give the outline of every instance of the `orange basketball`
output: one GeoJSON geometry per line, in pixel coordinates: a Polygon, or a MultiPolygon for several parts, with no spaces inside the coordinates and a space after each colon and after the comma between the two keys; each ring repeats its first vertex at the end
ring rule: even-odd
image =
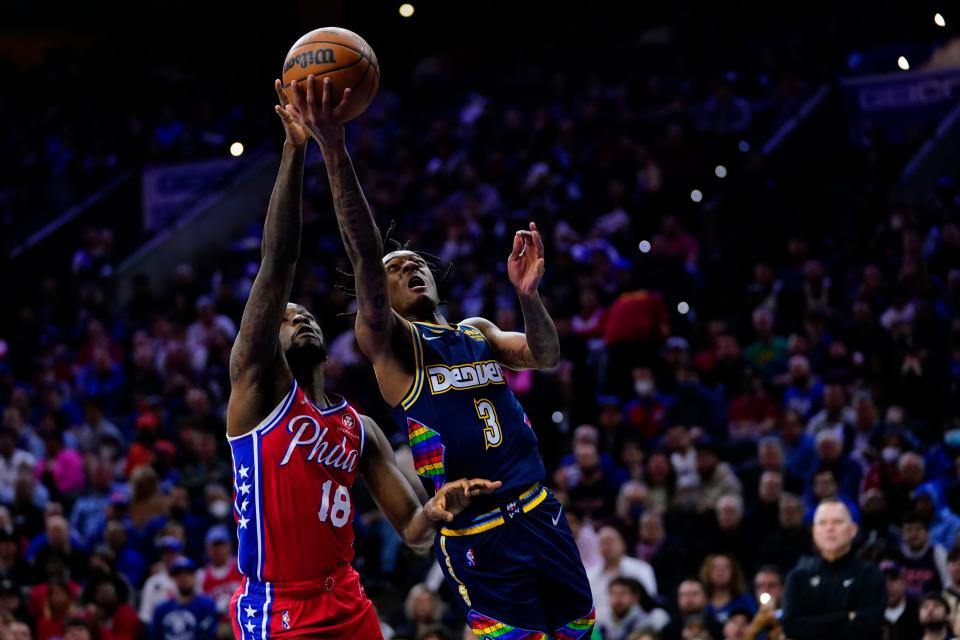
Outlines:
{"type": "MultiPolygon", "coordinates": [[[[283,67],[282,84],[288,98],[292,101],[293,94],[290,85],[294,80],[301,81],[311,74],[320,79],[327,77],[332,79],[334,105],[340,100],[346,87],[352,90],[349,109],[344,120],[354,119],[364,111],[377,93],[380,80],[380,72],[377,59],[371,47],[357,34],[345,29],[333,27],[325,27],[309,32],[298,39],[288,53],[283,67]]],[[[316,100],[322,96],[322,80],[316,84],[316,100]]],[[[307,87],[303,86],[304,95],[307,87]]]]}

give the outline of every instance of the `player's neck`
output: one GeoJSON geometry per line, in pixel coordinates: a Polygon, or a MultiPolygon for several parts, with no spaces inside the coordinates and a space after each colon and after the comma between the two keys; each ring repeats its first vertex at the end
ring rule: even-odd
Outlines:
{"type": "Polygon", "coordinates": [[[435,310],[428,314],[418,314],[406,317],[407,319],[413,322],[422,322],[444,326],[448,326],[448,323],[444,316],[435,310]]]}
{"type": "Polygon", "coordinates": [[[293,371],[298,385],[309,399],[322,408],[326,408],[330,404],[324,390],[325,384],[325,380],[323,366],[321,365],[305,371],[293,371]]]}

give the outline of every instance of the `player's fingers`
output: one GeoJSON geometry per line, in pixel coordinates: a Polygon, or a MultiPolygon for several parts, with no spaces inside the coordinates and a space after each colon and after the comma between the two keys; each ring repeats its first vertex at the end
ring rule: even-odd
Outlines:
{"type": "Polygon", "coordinates": [[[538,252],[542,254],[544,250],[544,246],[541,235],[535,223],[531,221],[530,223],[530,227],[534,242],[538,252]]]}
{"type": "Polygon", "coordinates": [[[509,259],[515,260],[519,258],[524,246],[525,245],[519,231],[514,237],[511,255],[510,253],[509,259]]]}
{"type": "Polygon", "coordinates": [[[285,106],[289,103],[289,101],[284,91],[281,80],[277,79],[275,82],[275,90],[277,94],[279,99],[280,105],[285,106]]]}
{"type": "Polygon", "coordinates": [[[545,262],[544,258],[540,258],[538,261],[537,266],[538,273],[541,275],[545,272],[545,262]]]}
{"type": "Polygon", "coordinates": [[[321,104],[322,110],[325,112],[329,112],[330,108],[332,89],[333,91],[332,83],[332,79],[326,76],[323,81],[321,104]]]}
{"type": "Polygon", "coordinates": [[[484,479],[475,479],[470,481],[471,489],[470,494],[473,496],[484,494],[488,494],[494,491],[502,485],[502,482],[498,481],[492,481],[484,479]]]}
{"type": "Polygon", "coordinates": [[[293,80],[290,86],[293,104],[303,113],[304,97],[302,84],[297,80],[293,80]]]}
{"type": "Polygon", "coordinates": [[[306,102],[309,110],[313,111],[316,106],[316,77],[311,73],[307,78],[306,83],[306,102]]]}
{"type": "Polygon", "coordinates": [[[349,103],[350,98],[352,94],[352,89],[346,88],[340,101],[334,111],[339,115],[340,113],[344,111],[349,103]]]}

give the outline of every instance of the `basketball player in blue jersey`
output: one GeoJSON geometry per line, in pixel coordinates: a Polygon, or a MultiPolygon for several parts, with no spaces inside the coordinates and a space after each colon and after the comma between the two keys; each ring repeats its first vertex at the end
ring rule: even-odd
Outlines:
{"type": "Polygon", "coordinates": [[[589,638],[595,615],[588,581],[573,537],[559,503],[543,485],[545,470],[538,453],[536,438],[524,410],[507,385],[502,369],[540,369],[555,366],[560,355],[556,330],[536,291],[544,271],[543,244],[535,224],[516,232],[506,266],[524,314],[525,333],[505,332],[488,320],[474,317],[451,326],[438,310],[438,288],[427,260],[413,251],[401,250],[384,255],[382,238],[361,189],[345,145],[343,122],[333,107],[330,82],[323,82],[322,97],[297,95],[298,108],[310,133],[318,142],[324,156],[338,223],[354,271],[358,308],[356,334],[360,348],[373,364],[381,393],[409,437],[418,473],[432,491],[458,478],[488,477],[503,483],[492,496],[482,496],[438,532],[434,548],[449,585],[463,600],[474,635],[494,639],[589,638]]]}

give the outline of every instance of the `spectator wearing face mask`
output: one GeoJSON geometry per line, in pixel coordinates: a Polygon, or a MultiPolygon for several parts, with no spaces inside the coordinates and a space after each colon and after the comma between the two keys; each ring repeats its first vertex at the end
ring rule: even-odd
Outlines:
{"type": "Polygon", "coordinates": [[[670,402],[670,397],[660,392],[656,386],[656,382],[651,368],[639,367],[633,370],[633,383],[634,397],[626,404],[624,412],[626,416],[628,424],[647,442],[662,435],[664,426],[663,421],[670,402]]]}

